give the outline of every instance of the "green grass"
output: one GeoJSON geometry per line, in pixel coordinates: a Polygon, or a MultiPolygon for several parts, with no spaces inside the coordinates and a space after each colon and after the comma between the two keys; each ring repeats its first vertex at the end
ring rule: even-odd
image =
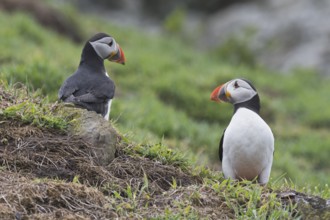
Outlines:
{"type": "Polygon", "coordinates": [[[176,151],[174,151],[161,144],[156,144],[152,145],[136,145],[129,149],[126,153],[135,155],[136,154],[143,156],[143,157],[155,160],[167,165],[171,165],[180,167],[182,169],[187,170],[188,164],[187,160],[185,159],[184,155],[183,155],[176,151]]]}
{"type": "MultiPolygon", "coordinates": [[[[275,179],[282,175],[292,180],[298,187],[317,186],[321,189],[327,189],[325,185],[330,182],[329,172],[330,162],[326,155],[330,141],[330,137],[327,133],[330,127],[330,110],[328,102],[328,91],[329,79],[320,77],[312,71],[298,70],[286,75],[271,72],[257,65],[247,65],[240,61],[233,65],[229,59],[227,63],[220,58],[231,51],[230,44],[223,48],[220,54],[203,51],[169,34],[157,34],[149,35],[133,28],[126,28],[91,17],[82,16],[76,13],[77,24],[84,26],[87,34],[86,38],[99,31],[106,32],[114,36],[124,50],[127,60],[126,66],[106,62],[106,66],[117,87],[116,94],[112,107],[111,117],[121,132],[126,133],[133,140],[151,145],[161,142],[173,149],[185,152],[185,157],[192,159],[193,163],[216,167],[220,165],[217,156],[219,139],[230,120],[233,111],[231,105],[214,103],[209,100],[210,93],[216,86],[236,77],[242,77],[251,80],[259,91],[262,103],[261,114],[273,129],[276,140],[274,165],[271,177],[275,179]]],[[[58,89],[65,79],[74,72],[79,62],[82,45],[75,45],[65,38],[38,25],[30,16],[23,14],[10,14],[0,13],[0,21],[2,25],[0,32],[0,79],[6,79],[9,83],[22,82],[33,89],[39,89],[52,102],[56,100],[58,89]]],[[[232,51],[239,52],[234,41],[232,51]]],[[[14,112],[23,111],[18,105],[14,112]]],[[[142,154],[152,154],[150,148],[147,153],[142,150],[142,154]]],[[[28,120],[39,120],[43,123],[41,118],[28,120]]],[[[43,111],[37,108],[32,111],[43,111]]],[[[246,57],[247,52],[241,56],[246,57]]]]}
{"type": "Polygon", "coordinates": [[[27,102],[23,102],[19,104],[8,107],[1,112],[0,111],[0,116],[2,116],[7,119],[11,119],[18,120],[22,121],[23,123],[27,123],[41,127],[52,128],[61,130],[65,130],[67,127],[67,121],[61,117],[52,115],[49,113],[49,109],[46,109],[42,107],[41,108],[39,104],[32,103],[28,101],[27,102]]]}

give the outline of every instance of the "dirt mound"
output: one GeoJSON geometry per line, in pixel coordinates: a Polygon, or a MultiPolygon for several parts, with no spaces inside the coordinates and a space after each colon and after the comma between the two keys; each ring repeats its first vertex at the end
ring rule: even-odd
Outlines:
{"type": "MultiPolygon", "coordinates": [[[[33,174],[37,177],[42,178],[46,177],[59,179],[72,182],[74,178],[78,178],[80,183],[98,187],[107,184],[114,184],[126,188],[128,183],[139,188],[144,175],[148,176],[151,185],[149,186],[153,192],[159,193],[169,188],[174,178],[180,185],[189,185],[198,182],[197,178],[192,177],[175,167],[161,164],[146,158],[129,156],[118,151],[116,159],[106,166],[101,166],[99,156],[95,152],[97,149],[93,147],[88,143],[83,141],[79,136],[70,136],[52,131],[46,130],[12,121],[2,121],[0,132],[2,139],[0,145],[0,163],[4,165],[10,171],[21,172],[33,174]]],[[[123,147],[118,139],[118,148],[123,147]]]]}
{"type": "MultiPolygon", "coordinates": [[[[125,154],[125,149],[132,146],[123,143],[118,139],[116,158],[109,164],[105,166],[100,163],[100,159],[95,148],[89,143],[84,141],[78,136],[74,136],[53,130],[40,128],[14,120],[0,119],[0,152],[1,176],[0,181],[2,186],[0,192],[3,196],[0,200],[0,215],[8,219],[57,219],[107,219],[117,217],[111,205],[117,203],[113,199],[114,194],[119,195],[122,199],[129,198],[132,192],[136,192],[144,188],[149,196],[160,195],[170,189],[174,179],[178,186],[188,186],[194,184],[201,183],[201,179],[183,171],[177,167],[166,165],[156,161],[136,155],[132,156],[125,154]]],[[[141,207],[147,200],[142,199],[138,202],[141,207]]],[[[13,105],[9,100],[6,105],[13,105]]],[[[4,97],[11,99],[6,93],[4,97]]]]}
{"type": "MultiPolygon", "coordinates": [[[[167,165],[155,160],[143,157],[138,154],[132,155],[125,153],[134,146],[123,142],[119,136],[114,140],[116,149],[116,158],[106,165],[102,160],[102,155],[97,147],[78,135],[75,135],[55,129],[34,126],[21,120],[22,116],[18,117],[8,118],[2,112],[5,108],[20,105],[31,102],[41,104],[40,100],[35,99],[29,95],[25,87],[17,84],[12,90],[0,86],[0,181],[1,185],[0,192],[0,216],[5,219],[109,219],[117,217],[121,214],[126,217],[125,210],[132,211],[129,203],[134,193],[141,192],[141,198],[136,201],[136,207],[143,208],[148,203],[153,203],[151,198],[158,196],[160,202],[163,193],[170,189],[175,179],[178,187],[201,183],[201,179],[173,165],[167,165]],[[123,206],[118,210],[118,203],[123,206]]],[[[145,209],[143,216],[155,214],[145,209]]]]}

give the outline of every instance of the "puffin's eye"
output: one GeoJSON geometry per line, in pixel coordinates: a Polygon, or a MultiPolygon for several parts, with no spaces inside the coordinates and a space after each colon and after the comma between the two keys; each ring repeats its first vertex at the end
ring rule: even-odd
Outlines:
{"type": "Polygon", "coordinates": [[[108,45],[111,47],[113,45],[113,41],[111,41],[108,45]]]}
{"type": "Polygon", "coordinates": [[[235,81],[234,86],[234,88],[238,88],[239,86],[237,81],[235,81]]]}

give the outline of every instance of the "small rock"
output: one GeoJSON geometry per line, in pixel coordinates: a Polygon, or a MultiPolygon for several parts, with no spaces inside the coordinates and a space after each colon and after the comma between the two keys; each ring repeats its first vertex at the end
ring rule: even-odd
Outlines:
{"type": "Polygon", "coordinates": [[[287,205],[291,203],[296,204],[300,215],[302,215],[303,219],[330,219],[330,207],[328,203],[326,200],[316,196],[312,196],[291,190],[292,191],[282,192],[277,193],[277,196],[281,199],[283,203],[287,205]]]}
{"type": "Polygon", "coordinates": [[[71,123],[70,132],[72,135],[76,135],[80,137],[85,141],[91,144],[95,149],[96,156],[99,158],[100,165],[108,165],[115,157],[116,147],[120,136],[114,128],[109,121],[105,120],[102,116],[94,112],[85,110],[86,109],[73,108],[63,107],[75,112],[75,116],[71,123]]]}

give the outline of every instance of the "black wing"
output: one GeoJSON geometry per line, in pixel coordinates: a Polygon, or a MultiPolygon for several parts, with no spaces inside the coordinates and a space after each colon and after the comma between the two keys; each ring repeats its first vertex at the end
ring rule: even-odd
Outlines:
{"type": "Polygon", "coordinates": [[[59,90],[58,94],[58,98],[62,100],[64,100],[71,96],[72,94],[78,90],[79,90],[79,87],[77,83],[72,79],[74,77],[72,76],[65,80],[65,81],[59,90]]]}
{"type": "Polygon", "coordinates": [[[106,77],[105,78],[98,82],[98,84],[97,88],[92,89],[90,92],[91,93],[96,97],[100,99],[107,100],[111,99],[114,97],[115,93],[115,85],[113,81],[110,78],[106,77]]]}
{"type": "Polygon", "coordinates": [[[113,81],[108,77],[104,75],[98,74],[93,75],[85,71],[78,70],[78,71],[67,79],[63,84],[58,93],[58,97],[65,102],[70,102],[76,105],[91,111],[94,111],[104,116],[107,112],[108,108],[108,101],[114,97],[115,89],[115,85],[113,81]]]}
{"type": "Polygon", "coordinates": [[[222,163],[223,155],[223,142],[225,131],[225,129],[220,140],[219,147],[219,158],[222,163]]]}
{"type": "Polygon", "coordinates": [[[79,73],[77,72],[68,78],[63,84],[60,89],[58,93],[58,98],[70,102],[72,94],[76,99],[75,101],[94,103],[106,102],[114,97],[115,87],[114,82],[109,78],[105,76],[99,75],[94,75],[83,73],[79,73]]]}

